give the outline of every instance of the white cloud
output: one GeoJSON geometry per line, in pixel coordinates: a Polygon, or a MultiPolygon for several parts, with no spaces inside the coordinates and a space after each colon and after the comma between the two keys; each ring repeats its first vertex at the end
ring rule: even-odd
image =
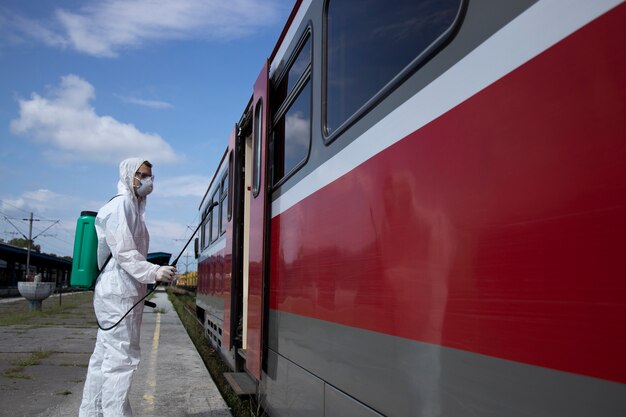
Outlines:
{"type": "Polygon", "coordinates": [[[170,246],[180,246],[175,242],[187,235],[188,237],[190,233],[186,225],[178,222],[158,219],[151,219],[149,213],[146,223],[151,236],[151,240],[160,239],[165,242],[169,241],[173,242],[169,245],[164,245],[165,247],[170,246]]]}
{"type": "Polygon", "coordinates": [[[65,37],[59,33],[60,26],[56,28],[33,19],[27,18],[11,12],[7,10],[0,10],[0,39],[4,42],[12,44],[22,44],[25,40],[24,35],[42,42],[50,46],[62,48],[68,47],[69,43],[65,37]]]}
{"type": "Polygon", "coordinates": [[[37,190],[24,192],[18,197],[3,198],[0,206],[3,211],[12,211],[16,208],[25,211],[29,211],[44,212],[52,206],[56,206],[60,203],[66,202],[69,196],[65,196],[46,189],[39,189],[37,190]]]}
{"type": "Polygon", "coordinates": [[[86,81],[75,75],[62,76],[60,87],[51,92],[47,98],[32,92],[31,99],[18,99],[20,109],[19,118],[11,121],[11,131],[16,134],[32,138],[41,143],[53,145],[53,149],[46,151],[47,156],[55,160],[71,161],[73,160],[117,163],[130,155],[140,154],[154,162],[163,163],[171,163],[180,160],[168,143],[157,134],[143,133],[131,124],[120,122],[110,116],[99,116],[89,102],[95,98],[95,88],[86,81]]]}
{"type": "Polygon", "coordinates": [[[288,155],[286,155],[286,158],[302,158],[308,149],[310,140],[310,118],[306,116],[302,111],[298,111],[287,115],[285,123],[285,134],[289,139],[292,145],[287,148],[288,155]]]}
{"type": "Polygon", "coordinates": [[[55,199],[63,198],[63,196],[59,194],[46,189],[38,189],[40,190],[24,192],[23,196],[24,198],[32,201],[38,203],[46,203],[51,201],[55,199]]]}
{"type": "Polygon", "coordinates": [[[59,215],[65,216],[69,215],[77,217],[83,209],[97,210],[105,201],[94,201],[71,195],[56,192],[44,188],[35,190],[25,191],[18,196],[3,196],[0,200],[0,211],[4,212],[16,217],[24,217],[27,212],[34,212],[39,216],[43,216],[49,219],[59,219],[59,215]]]}
{"type": "Polygon", "coordinates": [[[156,109],[167,109],[175,107],[171,104],[163,101],[153,100],[149,100],[133,97],[118,95],[116,94],[114,95],[124,102],[128,103],[156,109]]]}
{"type": "Polygon", "coordinates": [[[207,189],[210,180],[208,177],[195,175],[190,175],[171,178],[159,179],[157,175],[155,182],[155,194],[169,198],[178,197],[185,197],[189,196],[194,197],[203,197],[207,189]]]}
{"type": "MultiPolygon", "coordinates": [[[[33,236],[40,235],[35,242],[41,245],[43,251],[56,253],[60,255],[72,255],[74,237],[77,219],[83,210],[97,211],[109,198],[99,201],[86,199],[79,196],[54,191],[45,188],[25,191],[18,195],[0,195],[0,237],[6,240],[19,236],[15,227],[24,235],[28,235],[28,222],[21,220],[29,217],[29,212],[33,212],[35,219],[44,220],[33,223],[33,236]],[[60,221],[43,234],[39,234],[56,220],[60,221]],[[5,215],[9,217],[12,223],[4,219],[5,215]]],[[[150,252],[159,251],[169,252],[176,256],[192,233],[185,220],[192,221],[194,212],[187,213],[179,207],[175,210],[165,209],[162,204],[149,200],[146,212],[146,221],[150,234],[150,252]]],[[[180,197],[176,199],[180,204],[188,204],[184,203],[187,199],[180,197]]],[[[193,246],[186,251],[193,250],[193,246]]]]}
{"type": "MultiPolygon", "coordinates": [[[[149,252],[164,252],[171,253],[171,257],[170,262],[173,262],[175,257],[179,255],[188,239],[190,239],[193,231],[189,229],[188,225],[173,221],[152,219],[148,212],[146,223],[148,229],[150,233],[150,243],[149,252]]],[[[193,242],[191,242],[182,255],[178,268],[183,268],[185,260],[185,253],[192,253],[190,261],[196,261],[193,257],[193,242]]]]}
{"type": "Polygon", "coordinates": [[[33,223],[33,237],[37,236],[35,243],[40,244],[44,252],[56,253],[63,256],[72,255],[76,221],[82,210],[95,210],[102,205],[103,201],[94,201],[42,188],[42,189],[24,191],[19,195],[6,195],[0,196],[0,211],[11,219],[11,223],[3,218],[0,221],[2,235],[5,240],[20,236],[14,235],[16,227],[24,235],[28,236],[29,226],[28,222],[23,220],[29,218],[29,212],[34,213],[34,219],[40,220],[33,223]]]}
{"type": "Polygon", "coordinates": [[[277,0],[268,0],[261,2],[254,0],[176,0],[105,0],[91,2],[77,10],[57,9],[53,19],[47,22],[35,21],[14,16],[10,19],[18,31],[53,46],[70,47],[80,52],[99,57],[116,57],[122,49],[138,48],[149,42],[176,39],[198,38],[212,40],[227,40],[247,36],[264,26],[276,24],[279,9],[285,7],[284,2],[277,0]]]}

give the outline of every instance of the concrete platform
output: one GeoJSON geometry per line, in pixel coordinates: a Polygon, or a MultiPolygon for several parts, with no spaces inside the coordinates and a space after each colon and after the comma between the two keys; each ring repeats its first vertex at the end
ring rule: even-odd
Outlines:
{"type": "MultiPolygon", "coordinates": [[[[90,301],[91,293],[63,296],[63,304],[72,304],[72,297],[81,300],[67,317],[59,316],[37,318],[33,323],[0,325],[0,416],[24,416],[57,417],[77,416],[89,359],[95,343],[96,327],[90,301]]],[[[165,292],[158,290],[152,300],[157,304],[157,310],[145,306],[141,337],[142,360],[135,376],[131,393],[131,404],[135,417],[227,417],[231,414],[169,300],[165,292]]],[[[13,309],[27,308],[27,301],[21,300],[0,303],[0,315],[13,309]]],[[[58,299],[44,300],[44,313],[58,303],[58,299]]]]}

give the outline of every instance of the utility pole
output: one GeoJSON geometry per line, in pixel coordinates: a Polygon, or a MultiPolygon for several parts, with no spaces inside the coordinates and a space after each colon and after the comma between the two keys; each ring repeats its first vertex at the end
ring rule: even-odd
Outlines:
{"type": "Polygon", "coordinates": [[[33,221],[39,221],[39,219],[33,219],[33,212],[30,212],[30,218],[28,219],[22,219],[25,221],[29,221],[29,228],[28,243],[27,252],[26,273],[26,277],[28,280],[30,268],[29,270],[30,264],[30,257],[32,242],[32,225],[33,221]]]}
{"type": "Polygon", "coordinates": [[[188,262],[189,256],[190,256],[188,252],[187,252],[185,256],[186,260],[185,265],[185,274],[189,273],[188,272],[188,270],[189,260],[188,262]]]}
{"type": "Polygon", "coordinates": [[[30,217],[21,220],[29,222],[29,233],[27,238],[20,230],[9,218],[5,216],[5,220],[13,226],[17,231],[21,235],[28,241],[27,251],[26,272],[25,270],[26,277],[24,278],[28,278],[30,265],[30,258],[32,247],[33,242],[37,237],[41,236],[48,230],[53,226],[61,221],[59,220],[52,221],[52,224],[45,229],[36,236],[34,238],[32,235],[33,227],[32,223],[35,221],[41,221],[41,219],[35,219],[33,216],[33,212],[30,212],[30,217]]]}

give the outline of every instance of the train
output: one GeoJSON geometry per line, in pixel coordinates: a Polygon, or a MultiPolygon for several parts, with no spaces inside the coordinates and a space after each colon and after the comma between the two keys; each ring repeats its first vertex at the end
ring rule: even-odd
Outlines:
{"type": "Polygon", "coordinates": [[[625,38],[626,4],[615,0],[411,0],[297,0],[276,44],[262,67],[229,137],[224,139],[225,150],[198,209],[201,226],[195,245],[198,265],[197,309],[209,340],[235,375],[249,380],[267,416],[626,416],[626,67],[625,38]]]}

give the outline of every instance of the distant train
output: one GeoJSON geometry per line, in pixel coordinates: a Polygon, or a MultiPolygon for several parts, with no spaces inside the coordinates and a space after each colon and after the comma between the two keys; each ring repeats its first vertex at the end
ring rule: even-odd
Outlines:
{"type": "Polygon", "coordinates": [[[299,0],[260,75],[199,208],[204,221],[197,243],[198,269],[197,306],[209,339],[233,370],[251,378],[267,413],[272,416],[585,416],[626,416],[626,4],[613,0],[411,0],[299,0]]]}

